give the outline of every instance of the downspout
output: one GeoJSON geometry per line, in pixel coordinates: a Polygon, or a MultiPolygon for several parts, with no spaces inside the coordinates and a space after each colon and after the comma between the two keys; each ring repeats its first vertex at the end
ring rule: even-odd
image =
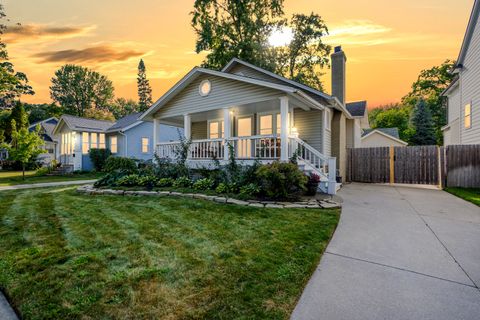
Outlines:
{"type": "Polygon", "coordinates": [[[127,136],[121,131],[119,131],[119,135],[120,133],[124,138],[125,149],[124,150],[124,157],[127,157],[127,149],[128,145],[127,136]]]}

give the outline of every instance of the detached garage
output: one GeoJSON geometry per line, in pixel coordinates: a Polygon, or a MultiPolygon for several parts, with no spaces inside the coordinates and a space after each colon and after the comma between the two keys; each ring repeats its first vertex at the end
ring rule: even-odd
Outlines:
{"type": "Polygon", "coordinates": [[[369,129],[364,131],[361,138],[361,148],[378,147],[402,146],[406,146],[409,144],[399,138],[398,128],[376,128],[374,129],[369,129]]]}

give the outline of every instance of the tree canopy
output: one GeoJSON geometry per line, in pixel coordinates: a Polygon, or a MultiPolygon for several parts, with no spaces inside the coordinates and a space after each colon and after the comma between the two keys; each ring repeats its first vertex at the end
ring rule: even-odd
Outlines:
{"type": "Polygon", "coordinates": [[[412,125],[415,130],[411,140],[415,145],[432,145],[436,144],[435,128],[432,119],[431,113],[424,100],[420,99],[417,103],[416,107],[413,111],[412,120],[412,125]]]}
{"type": "Polygon", "coordinates": [[[146,76],[146,68],[143,59],[141,59],[138,66],[138,72],[137,81],[138,91],[139,103],[138,103],[140,111],[144,111],[150,107],[153,103],[152,98],[152,90],[149,81],[146,76]]]}
{"type": "Polygon", "coordinates": [[[105,76],[97,72],[78,65],[67,64],[63,66],[55,72],[55,76],[51,80],[50,92],[51,98],[65,108],[66,113],[79,116],[85,116],[87,110],[92,109],[103,111],[108,110],[110,104],[114,96],[114,88],[112,82],[105,76]]]}

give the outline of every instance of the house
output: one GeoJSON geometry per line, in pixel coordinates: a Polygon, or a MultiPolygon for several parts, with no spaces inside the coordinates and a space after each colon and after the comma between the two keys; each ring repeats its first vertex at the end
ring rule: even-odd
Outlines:
{"type": "Polygon", "coordinates": [[[347,148],[357,148],[362,147],[362,143],[361,139],[363,131],[370,128],[368,116],[367,101],[357,101],[357,102],[346,103],[346,108],[352,116],[353,119],[347,120],[346,131],[347,138],[346,143],[347,148]]]}
{"type": "Polygon", "coordinates": [[[480,0],[475,0],[473,8],[459,55],[454,68],[455,78],[447,89],[441,94],[447,98],[447,125],[442,128],[444,135],[444,145],[465,144],[480,144],[480,17],[480,0]]]}
{"type": "MultiPolygon", "coordinates": [[[[314,172],[320,175],[322,190],[331,194],[337,190],[336,176],[345,176],[346,166],[346,152],[347,144],[355,144],[360,140],[361,132],[360,127],[364,125],[365,113],[353,116],[346,107],[345,96],[346,55],[340,47],[336,47],[332,56],[332,96],[323,92],[283,77],[234,57],[220,72],[196,66],[150,107],[139,119],[146,120],[153,120],[153,129],[156,133],[161,123],[182,127],[186,137],[192,139],[187,162],[191,166],[207,166],[213,163],[212,159],[219,159],[221,163],[229,160],[229,145],[233,147],[235,157],[246,164],[259,160],[265,162],[276,160],[287,161],[294,153],[298,154],[299,167],[308,172],[314,172]]],[[[179,145],[179,141],[165,143],[155,140],[156,152],[161,157],[172,158],[175,147],[179,145]]]]}
{"type": "Polygon", "coordinates": [[[45,165],[51,164],[51,161],[57,158],[57,145],[58,141],[54,135],[53,132],[58,122],[58,118],[52,117],[32,124],[27,128],[31,132],[35,130],[37,126],[40,126],[39,134],[45,143],[43,147],[46,152],[41,154],[37,157],[37,161],[45,165]]]}
{"type": "MultiPolygon", "coordinates": [[[[54,134],[58,136],[59,148],[57,159],[64,166],[71,167],[72,170],[92,170],[93,166],[89,154],[90,148],[110,149],[112,155],[128,157],[143,160],[149,160],[153,158],[153,126],[152,122],[138,121],[139,112],[123,117],[115,122],[109,121],[91,119],[68,115],[62,115],[54,130],[54,134]]],[[[163,124],[158,132],[162,136],[157,136],[157,141],[168,141],[178,139],[178,133],[177,129],[163,124]]]]}
{"type": "Polygon", "coordinates": [[[361,139],[361,148],[378,147],[384,147],[397,146],[401,147],[409,145],[408,143],[400,139],[399,135],[398,128],[377,128],[371,129],[364,130],[361,139]]]}

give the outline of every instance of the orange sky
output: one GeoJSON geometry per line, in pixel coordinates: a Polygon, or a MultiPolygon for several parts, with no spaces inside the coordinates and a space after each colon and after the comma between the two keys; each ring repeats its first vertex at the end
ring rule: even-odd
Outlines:
{"type": "MultiPolygon", "coordinates": [[[[17,71],[26,72],[37,94],[32,97],[23,97],[25,101],[41,103],[50,101],[48,89],[53,72],[65,63],[80,64],[94,69],[108,76],[114,83],[116,96],[136,99],[136,70],[139,59],[143,58],[147,67],[147,75],[152,84],[154,99],[158,98],[189,70],[203,60],[203,55],[194,54],[195,35],[191,27],[189,14],[193,6],[193,0],[135,0],[2,0],[11,22],[22,22],[22,28],[13,28],[3,37],[8,46],[10,57],[17,71]]],[[[347,101],[367,99],[370,107],[397,101],[409,91],[420,70],[439,64],[447,58],[456,59],[474,0],[405,0],[399,1],[377,0],[338,0],[334,1],[314,0],[285,0],[285,14],[314,12],[322,15],[330,30],[330,35],[324,40],[329,44],[342,46],[347,55],[347,101]]],[[[325,70],[324,82],[328,93],[330,90],[330,70],[325,70]]]]}

